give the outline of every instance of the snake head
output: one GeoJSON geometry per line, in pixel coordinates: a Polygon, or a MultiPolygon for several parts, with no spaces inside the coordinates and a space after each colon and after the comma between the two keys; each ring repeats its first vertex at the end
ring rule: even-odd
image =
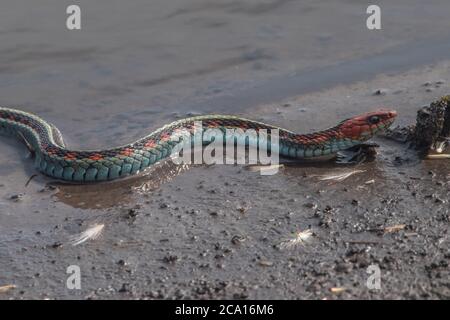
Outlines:
{"type": "Polygon", "coordinates": [[[394,121],[398,113],[394,110],[386,110],[382,109],[377,111],[365,113],[351,118],[343,121],[338,127],[340,132],[344,138],[347,138],[353,140],[365,141],[369,139],[381,131],[389,127],[394,121]]]}

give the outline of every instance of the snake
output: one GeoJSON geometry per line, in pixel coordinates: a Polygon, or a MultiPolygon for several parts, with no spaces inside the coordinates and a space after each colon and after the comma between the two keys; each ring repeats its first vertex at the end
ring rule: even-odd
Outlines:
{"type": "MultiPolygon", "coordinates": [[[[376,134],[390,126],[397,115],[396,111],[385,109],[369,112],[346,119],[328,129],[304,134],[300,134],[275,126],[232,115],[201,115],[177,120],[158,129],[130,144],[103,150],[73,150],[66,147],[63,136],[57,127],[36,115],[23,111],[4,107],[0,107],[0,134],[15,137],[23,141],[33,154],[36,169],[45,175],[58,180],[80,183],[98,182],[112,180],[138,174],[158,162],[171,156],[172,151],[181,143],[185,143],[186,135],[179,135],[174,139],[175,133],[182,130],[193,135],[198,129],[197,123],[201,123],[201,134],[210,129],[220,130],[225,136],[229,129],[240,133],[227,139],[234,139],[233,143],[245,145],[250,145],[250,138],[246,136],[239,138],[239,134],[244,134],[251,129],[256,133],[271,132],[276,129],[278,133],[278,152],[280,156],[297,159],[314,159],[318,157],[335,154],[340,151],[348,149],[370,139],[376,134]]],[[[261,148],[272,137],[272,133],[267,133],[264,144],[259,140],[261,135],[256,135],[256,142],[261,148]]],[[[205,140],[202,145],[210,143],[205,140]]]]}

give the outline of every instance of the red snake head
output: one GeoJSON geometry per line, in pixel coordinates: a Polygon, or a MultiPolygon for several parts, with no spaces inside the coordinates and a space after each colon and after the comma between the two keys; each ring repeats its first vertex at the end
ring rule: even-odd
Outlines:
{"type": "Polygon", "coordinates": [[[364,141],[369,139],[377,133],[389,127],[394,121],[397,115],[397,112],[393,110],[386,110],[382,109],[377,111],[365,113],[343,121],[338,127],[339,132],[344,138],[348,138],[353,140],[357,140],[364,141]]]}

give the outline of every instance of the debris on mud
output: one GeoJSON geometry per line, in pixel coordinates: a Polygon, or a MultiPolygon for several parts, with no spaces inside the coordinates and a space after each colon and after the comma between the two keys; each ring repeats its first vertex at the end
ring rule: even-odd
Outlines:
{"type": "Polygon", "coordinates": [[[335,181],[342,181],[355,174],[362,173],[366,171],[364,170],[350,170],[352,171],[347,171],[343,172],[330,174],[326,175],[319,175],[319,180],[324,181],[330,180],[335,181]]]}
{"type": "Polygon", "coordinates": [[[5,293],[10,290],[16,288],[16,286],[12,284],[7,285],[1,286],[0,287],[0,293],[5,293]]]}
{"type": "Polygon", "coordinates": [[[74,246],[76,246],[85,242],[91,239],[94,240],[98,238],[101,234],[105,226],[105,224],[94,224],[80,234],[72,236],[70,239],[70,244],[74,246]]]}
{"type": "Polygon", "coordinates": [[[313,233],[311,229],[307,229],[307,230],[297,232],[295,236],[295,237],[292,238],[288,240],[283,241],[276,247],[282,250],[285,249],[290,249],[299,245],[307,243],[311,238],[313,235],[313,233]]]}
{"type": "Polygon", "coordinates": [[[413,137],[415,145],[420,149],[425,150],[433,149],[440,153],[442,150],[442,144],[446,142],[450,137],[450,96],[444,96],[439,100],[432,103],[428,106],[422,108],[418,111],[416,124],[413,137]]]}
{"type": "Polygon", "coordinates": [[[447,95],[427,106],[422,107],[417,113],[416,124],[406,127],[392,129],[387,131],[386,137],[401,142],[408,142],[418,150],[421,156],[427,156],[430,151],[438,153],[442,153],[450,141],[450,95],[447,95]]]}

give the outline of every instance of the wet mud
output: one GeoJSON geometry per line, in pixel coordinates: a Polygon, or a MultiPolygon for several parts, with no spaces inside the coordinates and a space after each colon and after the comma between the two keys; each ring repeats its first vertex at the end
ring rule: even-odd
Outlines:
{"type": "MultiPolygon", "coordinates": [[[[372,140],[378,146],[372,159],[345,165],[333,162],[285,163],[276,175],[264,176],[242,165],[181,167],[165,162],[142,176],[108,184],[84,185],[62,184],[36,173],[25,145],[0,137],[0,285],[0,299],[405,299],[450,299],[449,239],[450,163],[447,159],[425,159],[398,135],[398,140],[380,136],[372,140]],[[74,247],[69,239],[96,224],[105,225],[101,236],[74,247]],[[67,288],[67,267],[74,265],[81,267],[81,290],[67,288]],[[380,268],[380,289],[367,287],[369,265],[380,268]]],[[[35,112],[60,128],[69,147],[95,149],[128,143],[180,117],[211,113],[231,113],[280,126],[296,132],[311,132],[329,127],[350,116],[382,107],[398,110],[396,125],[404,128],[416,123],[417,112],[449,93],[450,64],[447,60],[448,2],[423,7],[420,1],[380,1],[387,11],[385,23],[390,32],[368,34],[363,26],[365,7],[344,0],[331,4],[314,1],[226,1],[221,5],[198,1],[151,1],[134,1],[125,7],[117,1],[110,7],[80,0],[86,16],[83,33],[67,33],[58,14],[66,11],[63,2],[47,0],[46,5],[25,11],[18,1],[9,1],[0,12],[0,104],[35,112]]]]}

